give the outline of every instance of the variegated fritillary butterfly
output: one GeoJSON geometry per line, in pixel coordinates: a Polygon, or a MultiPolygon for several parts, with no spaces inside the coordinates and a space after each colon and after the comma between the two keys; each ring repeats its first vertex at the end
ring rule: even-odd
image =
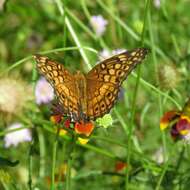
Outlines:
{"type": "Polygon", "coordinates": [[[94,120],[99,117],[101,117],[105,114],[108,113],[113,106],[118,95],[119,90],[122,83],[127,77],[137,64],[141,62],[145,57],[149,50],[146,48],[138,48],[131,51],[126,51],[117,55],[111,57],[103,61],[98,64],[90,71],[86,75],[81,73],[80,71],[73,75],[61,64],[51,60],[47,57],[36,55],[34,57],[37,62],[37,68],[40,73],[48,80],[53,87],[57,96],[59,103],[63,109],[63,113],[71,118],[72,121],[76,122],[94,120]]]}

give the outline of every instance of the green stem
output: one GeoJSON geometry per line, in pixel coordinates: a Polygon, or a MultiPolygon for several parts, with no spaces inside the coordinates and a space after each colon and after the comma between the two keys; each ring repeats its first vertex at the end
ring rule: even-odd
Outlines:
{"type": "Polygon", "coordinates": [[[175,150],[175,146],[173,146],[171,151],[170,152],[169,156],[168,154],[168,159],[165,163],[161,174],[157,184],[155,190],[160,190],[161,188],[161,184],[166,172],[171,160],[173,159],[173,153],[175,150]]]}
{"type": "Polygon", "coordinates": [[[29,153],[28,164],[28,186],[29,190],[30,190],[34,189],[32,187],[32,161],[33,147],[33,142],[34,144],[33,140],[30,145],[29,153]]]}
{"type": "MultiPolygon", "coordinates": [[[[131,37],[137,41],[140,41],[141,40],[140,36],[135,33],[129,26],[127,26],[125,22],[120,19],[117,15],[113,14],[110,10],[102,1],[103,0],[97,0],[97,2],[100,6],[101,7],[102,7],[104,11],[108,14],[123,28],[131,37]]],[[[168,61],[169,59],[162,50],[158,47],[156,47],[156,52],[162,56],[163,58],[164,59],[168,61]]],[[[145,40],[145,43],[149,45],[150,45],[150,41],[145,40]]]]}
{"type": "Polygon", "coordinates": [[[45,176],[45,157],[46,153],[45,146],[45,141],[43,132],[41,128],[38,128],[37,132],[38,131],[39,146],[40,156],[40,164],[39,173],[39,177],[42,178],[45,176]]]}
{"type": "MultiPolygon", "coordinates": [[[[156,47],[154,37],[154,33],[152,24],[151,13],[151,9],[149,9],[148,14],[148,21],[149,31],[151,47],[152,51],[151,50],[154,65],[155,73],[158,73],[158,67],[156,53],[156,47]]],[[[164,160],[166,160],[167,156],[167,152],[166,139],[165,134],[166,133],[162,132],[162,141],[164,149],[164,160]]],[[[160,118],[163,113],[162,107],[162,103],[160,93],[158,93],[158,100],[159,110],[159,114],[158,118],[160,118]]],[[[158,74],[157,76],[156,74],[156,81],[158,85],[159,83],[158,74]]]]}
{"type": "Polygon", "coordinates": [[[71,171],[75,156],[76,147],[76,143],[74,142],[76,142],[76,138],[75,137],[73,138],[72,149],[68,158],[67,168],[66,175],[66,190],[70,190],[71,188],[71,171]]]}
{"type": "MultiPolygon", "coordinates": [[[[139,85],[140,81],[140,74],[141,76],[140,69],[142,67],[139,67],[138,70],[136,82],[134,91],[133,95],[132,108],[130,124],[130,126],[128,130],[129,132],[127,142],[128,147],[126,151],[127,152],[126,161],[127,164],[130,165],[131,155],[131,139],[134,126],[133,123],[134,123],[134,119],[136,110],[136,102],[138,90],[139,85]]],[[[147,0],[145,4],[145,12],[144,19],[143,30],[141,36],[141,43],[143,46],[144,42],[146,27],[146,22],[148,9],[150,5],[150,0],[147,0]]],[[[125,185],[125,189],[128,190],[129,184],[129,171],[130,170],[126,169],[126,174],[125,185]]]]}
{"type": "MultiPolygon", "coordinates": [[[[65,16],[65,23],[76,45],[79,49],[79,51],[84,61],[88,68],[89,69],[91,69],[91,66],[85,52],[84,53],[84,49],[83,49],[79,40],[69,20],[67,16],[65,16]]],[[[65,13],[64,12],[63,5],[62,7],[62,2],[59,0],[55,0],[55,2],[58,8],[61,15],[62,16],[64,16],[65,13]]]]}
{"type": "Polygon", "coordinates": [[[52,164],[51,179],[51,190],[54,190],[55,188],[55,169],[56,163],[57,149],[58,140],[59,134],[59,127],[57,127],[57,131],[54,142],[53,146],[52,159],[52,164]]]}

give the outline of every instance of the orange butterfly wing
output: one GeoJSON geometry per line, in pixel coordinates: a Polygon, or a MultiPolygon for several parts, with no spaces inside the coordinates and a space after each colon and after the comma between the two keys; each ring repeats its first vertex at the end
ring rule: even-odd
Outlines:
{"type": "Polygon", "coordinates": [[[127,51],[120,54],[116,55],[101,62],[97,65],[86,75],[87,87],[87,100],[88,104],[87,109],[87,117],[90,119],[94,120],[99,117],[103,116],[104,114],[108,113],[113,106],[118,95],[119,89],[122,83],[127,77],[137,64],[141,62],[145,57],[149,50],[145,48],[138,48],[131,51],[127,51]]]}
{"type": "Polygon", "coordinates": [[[58,100],[61,104],[63,108],[64,113],[74,119],[78,117],[78,104],[79,100],[78,99],[75,80],[73,75],[66,69],[65,69],[63,65],[51,60],[47,57],[38,55],[33,56],[37,62],[37,68],[39,72],[43,75],[52,86],[54,88],[56,95],[57,96],[59,100],[58,100]]]}

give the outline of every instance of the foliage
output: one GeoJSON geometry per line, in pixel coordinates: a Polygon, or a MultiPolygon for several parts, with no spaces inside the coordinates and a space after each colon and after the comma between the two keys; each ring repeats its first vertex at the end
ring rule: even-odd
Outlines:
{"type": "MultiPolygon", "coordinates": [[[[184,0],[178,1],[155,1],[146,0],[142,1],[102,0],[91,1],[87,0],[72,1],[64,0],[30,0],[26,1],[16,0],[0,1],[0,110],[1,160],[0,189],[64,189],[68,190],[75,189],[79,190],[94,189],[126,189],[131,190],[142,189],[166,189],[171,190],[188,189],[190,176],[189,169],[189,145],[183,141],[174,142],[169,133],[160,130],[159,125],[160,119],[165,112],[172,110],[181,110],[186,100],[189,96],[189,54],[190,50],[189,41],[190,30],[189,25],[189,1],[184,0]],[[132,49],[144,46],[150,48],[151,52],[143,62],[128,78],[122,86],[121,93],[115,106],[106,120],[95,122],[94,132],[87,139],[74,135],[72,127],[66,128],[66,132],[61,131],[65,123],[51,122],[51,102],[37,101],[35,94],[36,86],[40,79],[36,69],[33,54],[40,54],[45,55],[62,63],[72,72],[79,70],[87,72],[101,59],[102,52],[113,52],[119,49],[132,49]],[[8,143],[16,146],[6,146],[6,135],[11,134],[14,142],[14,136],[24,129],[31,130],[32,139],[18,143],[8,143]],[[8,127],[17,122],[20,127],[12,129],[8,127]],[[105,128],[99,125],[103,123],[107,123],[105,128]]],[[[45,89],[46,95],[49,89],[45,89]]]]}

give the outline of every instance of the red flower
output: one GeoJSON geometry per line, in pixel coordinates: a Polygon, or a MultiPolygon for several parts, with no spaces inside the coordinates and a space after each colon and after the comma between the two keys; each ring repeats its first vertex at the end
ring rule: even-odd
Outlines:
{"type": "Polygon", "coordinates": [[[69,128],[71,123],[71,120],[69,118],[64,121],[64,126],[67,128],[69,128]]]}
{"type": "Polygon", "coordinates": [[[190,112],[189,114],[190,106],[190,100],[189,100],[184,107],[182,111],[174,111],[166,112],[162,118],[161,117],[160,124],[160,129],[163,130],[169,126],[171,126],[170,133],[173,139],[176,140],[183,139],[187,139],[187,137],[190,133],[190,112]]]}
{"type": "Polygon", "coordinates": [[[52,115],[50,118],[51,121],[56,124],[60,123],[62,121],[63,117],[63,116],[59,114],[57,115],[52,115]]]}
{"type": "Polygon", "coordinates": [[[89,136],[92,132],[94,128],[94,127],[93,123],[89,122],[85,123],[81,122],[76,122],[74,126],[74,129],[77,134],[82,134],[86,136],[89,136]]]}
{"type": "Polygon", "coordinates": [[[127,164],[125,162],[121,161],[117,161],[115,165],[115,171],[118,172],[122,170],[127,167],[127,164]]]}

